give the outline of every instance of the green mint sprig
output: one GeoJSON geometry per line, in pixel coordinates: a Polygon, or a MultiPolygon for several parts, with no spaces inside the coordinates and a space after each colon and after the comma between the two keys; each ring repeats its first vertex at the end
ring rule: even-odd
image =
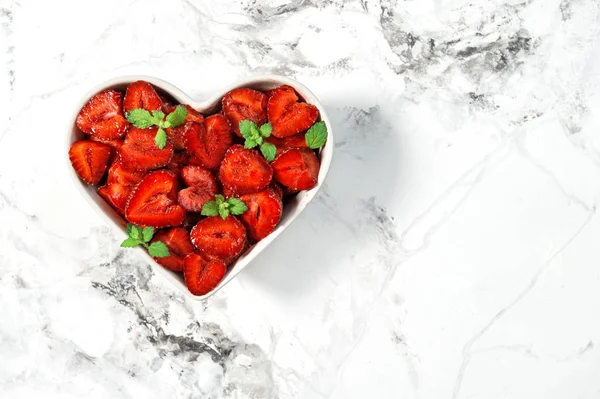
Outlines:
{"type": "Polygon", "coordinates": [[[126,248],[137,247],[135,246],[141,245],[147,249],[150,255],[157,258],[161,258],[169,256],[169,251],[167,246],[162,242],[158,241],[148,244],[151,240],[154,234],[154,227],[147,227],[143,228],[133,224],[127,223],[127,232],[129,237],[122,242],[120,246],[126,248]]]}
{"type": "Polygon", "coordinates": [[[159,149],[163,149],[167,142],[167,136],[164,129],[180,126],[185,122],[188,112],[186,107],[182,105],[179,105],[170,113],[165,118],[165,114],[161,111],[157,110],[150,112],[142,108],[134,109],[126,113],[127,120],[137,128],[146,129],[152,126],[157,126],[158,130],[155,137],[155,144],[159,149]]]}
{"type": "Polygon", "coordinates": [[[248,209],[245,203],[239,199],[234,197],[225,200],[224,196],[219,194],[215,196],[215,201],[210,201],[205,203],[201,211],[201,215],[208,216],[221,216],[224,221],[230,214],[235,215],[240,215],[244,213],[248,209]]]}
{"type": "Polygon", "coordinates": [[[317,149],[321,147],[325,144],[327,137],[327,129],[325,123],[322,121],[314,124],[307,132],[305,136],[305,140],[307,147],[313,149],[317,149]]]}
{"type": "Polygon", "coordinates": [[[240,132],[245,139],[244,147],[249,149],[260,145],[260,150],[267,161],[271,162],[275,158],[276,152],[276,146],[263,140],[270,136],[272,131],[272,127],[270,123],[266,123],[259,127],[253,122],[249,120],[242,120],[239,124],[240,132]]]}

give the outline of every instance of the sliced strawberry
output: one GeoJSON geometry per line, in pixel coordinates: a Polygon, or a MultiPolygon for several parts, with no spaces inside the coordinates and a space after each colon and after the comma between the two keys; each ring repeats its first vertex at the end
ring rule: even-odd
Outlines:
{"type": "Polygon", "coordinates": [[[192,186],[181,190],[178,194],[178,201],[181,206],[190,212],[201,212],[203,207],[206,202],[211,201],[215,199],[215,194],[208,191],[199,186],[192,186]]]}
{"type": "MultiPolygon", "coordinates": [[[[204,122],[204,117],[198,112],[188,105],[185,105],[188,111],[186,119],[184,124],[177,127],[171,128],[166,129],[167,135],[173,144],[176,150],[181,150],[185,149],[185,134],[188,129],[192,126],[192,122],[199,123],[204,122]]],[[[176,106],[170,106],[165,113],[167,114],[175,110],[176,106]]]]}
{"type": "Polygon", "coordinates": [[[200,186],[206,190],[212,192],[216,194],[218,190],[217,182],[213,174],[209,171],[199,166],[190,165],[183,168],[181,174],[184,181],[188,186],[200,186]]]}
{"type": "Polygon", "coordinates": [[[113,165],[114,161],[118,159],[118,152],[124,142],[125,141],[121,139],[109,140],[102,140],[97,137],[93,136],[90,136],[90,140],[93,141],[98,142],[109,145],[111,148],[111,154],[109,158],[108,165],[113,165]]]}
{"type": "Polygon", "coordinates": [[[200,221],[191,231],[190,236],[192,242],[196,248],[210,255],[216,256],[223,259],[229,257],[236,256],[243,251],[246,240],[246,231],[243,224],[236,217],[228,216],[224,221],[220,216],[208,217],[200,221]]]}
{"type": "Polygon", "coordinates": [[[161,258],[154,258],[156,262],[169,269],[175,271],[182,271],[184,266],[184,260],[189,254],[193,253],[195,249],[190,240],[188,231],[183,228],[177,227],[159,231],[153,238],[152,242],[156,242],[159,241],[165,244],[169,250],[169,256],[161,258]]]}
{"type": "Polygon", "coordinates": [[[129,186],[117,183],[111,183],[98,188],[98,194],[117,211],[120,215],[124,215],[125,210],[128,201],[133,191],[134,186],[129,186]]]}
{"type": "Polygon", "coordinates": [[[124,112],[128,112],[134,109],[142,108],[149,111],[160,110],[163,102],[155,90],[148,82],[142,81],[137,81],[132,83],[127,87],[123,104],[123,108],[124,112]]]}
{"type": "Polygon", "coordinates": [[[299,98],[294,89],[289,86],[281,86],[273,91],[268,101],[268,117],[269,121],[272,125],[272,135],[281,138],[292,136],[308,129],[315,123],[319,116],[319,110],[313,105],[302,102],[298,102],[299,98]]]}
{"type": "Polygon", "coordinates": [[[240,145],[233,145],[227,152],[221,164],[219,172],[219,178],[223,185],[232,191],[238,194],[243,194],[261,191],[263,189],[268,186],[271,181],[273,174],[272,168],[262,155],[255,150],[247,149],[240,145]]]}
{"type": "Polygon", "coordinates": [[[166,167],[177,175],[180,175],[182,170],[184,166],[188,165],[189,161],[189,154],[184,151],[175,151],[173,157],[169,163],[166,167]]]}
{"type": "Polygon", "coordinates": [[[281,198],[277,192],[270,187],[258,193],[246,194],[239,197],[249,209],[239,217],[245,225],[247,229],[248,236],[255,241],[259,241],[273,232],[282,215],[283,206],[281,198]]]}
{"type": "Polygon", "coordinates": [[[214,289],[226,274],[226,265],[222,260],[216,259],[207,260],[198,253],[192,253],[184,259],[184,276],[186,284],[190,292],[194,295],[205,295],[214,289]]]}
{"type": "Polygon", "coordinates": [[[283,196],[283,190],[281,185],[275,182],[273,182],[270,186],[271,187],[281,200],[283,196]]]}
{"type": "Polygon", "coordinates": [[[80,140],[72,144],[69,151],[69,158],[74,169],[81,179],[87,183],[94,185],[99,183],[106,171],[111,152],[111,147],[102,143],[85,140],[80,140]]]}
{"type": "Polygon", "coordinates": [[[108,172],[107,184],[111,184],[116,183],[121,184],[127,186],[135,186],[142,180],[146,173],[138,170],[126,168],[123,164],[119,162],[115,162],[110,168],[108,172]]]}
{"type": "Polygon", "coordinates": [[[185,218],[181,226],[189,231],[191,229],[204,217],[199,214],[201,213],[187,213],[185,218]]]}
{"type": "Polygon", "coordinates": [[[154,140],[158,128],[142,129],[132,127],[126,137],[124,144],[120,150],[120,159],[123,165],[131,169],[146,170],[156,169],[167,165],[170,161],[174,152],[173,145],[168,142],[162,150],[157,147],[154,140]]]}
{"type": "Polygon", "coordinates": [[[315,154],[312,150],[308,149],[291,148],[285,150],[277,155],[271,165],[273,169],[275,180],[291,190],[306,190],[315,186],[318,180],[319,162],[315,154]]]}
{"type": "MultiPolygon", "coordinates": [[[[201,123],[205,120],[202,114],[189,105],[185,104],[183,104],[186,108],[188,110],[185,122],[192,122],[201,123]]],[[[163,112],[167,115],[172,112],[174,111],[177,106],[169,104],[167,105],[163,105],[163,112]]]]}
{"type": "Polygon", "coordinates": [[[301,133],[291,136],[287,137],[283,139],[283,145],[288,148],[307,148],[305,133],[301,133]]]}
{"type": "Polygon", "coordinates": [[[222,98],[222,106],[223,112],[231,124],[236,134],[241,137],[239,129],[239,122],[243,120],[249,120],[256,123],[259,126],[267,122],[267,96],[262,92],[247,88],[239,88],[229,92],[222,98]]]}
{"type": "Polygon", "coordinates": [[[231,126],[225,117],[219,114],[215,114],[207,118],[203,124],[193,123],[185,132],[185,143],[187,150],[194,158],[197,163],[208,169],[214,169],[218,168],[227,150],[232,145],[232,139],[231,126]]]}
{"type": "Polygon", "coordinates": [[[182,224],[186,213],[184,209],[176,203],[177,193],[177,176],[168,170],[160,170],[148,174],[139,184],[134,191],[125,210],[125,217],[131,223],[138,225],[160,227],[175,226],[182,224]]]}
{"type": "Polygon", "coordinates": [[[79,129],[85,133],[96,137],[102,140],[111,140],[119,138],[123,136],[129,127],[129,123],[124,116],[122,109],[122,94],[114,90],[105,90],[95,95],[83,106],[76,119],[76,124],[79,129]]]}

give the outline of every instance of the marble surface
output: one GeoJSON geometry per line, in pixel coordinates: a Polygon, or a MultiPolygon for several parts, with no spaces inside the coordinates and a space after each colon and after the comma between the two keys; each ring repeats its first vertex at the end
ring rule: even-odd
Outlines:
{"type": "Polygon", "coordinates": [[[600,218],[596,212],[600,194],[600,3],[596,0],[438,0],[148,1],[0,0],[0,398],[268,398],[577,399],[600,398],[600,218]],[[267,72],[289,75],[307,85],[321,98],[332,120],[337,140],[333,163],[323,192],[276,242],[220,293],[202,303],[186,301],[135,255],[119,248],[119,239],[86,204],[67,177],[63,141],[73,104],[91,87],[106,78],[127,74],[149,74],[168,80],[200,100],[242,76],[267,72]]]}

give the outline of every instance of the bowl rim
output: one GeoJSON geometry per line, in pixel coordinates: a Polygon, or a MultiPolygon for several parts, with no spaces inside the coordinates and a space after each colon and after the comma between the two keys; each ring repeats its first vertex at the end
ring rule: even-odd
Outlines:
{"type": "Polygon", "coordinates": [[[180,103],[190,105],[201,112],[217,104],[226,93],[236,88],[260,85],[288,85],[294,88],[305,101],[316,106],[320,113],[320,118],[326,125],[328,133],[327,142],[320,152],[320,165],[318,181],[317,185],[311,189],[300,192],[304,197],[298,200],[290,219],[283,224],[279,224],[274,232],[254,245],[229,267],[225,276],[217,286],[207,294],[198,296],[192,294],[181,280],[175,277],[174,273],[160,265],[141,247],[133,248],[141,254],[156,272],[164,277],[178,291],[182,292],[186,298],[198,301],[203,300],[215,294],[252,263],[253,259],[276,239],[302,212],[313,199],[322,186],[330,168],[333,154],[334,142],[333,129],[323,106],[316,96],[305,86],[297,81],[288,77],[274,74],[262,74],[239,79],[221,89],[215,91],[215,94],[202,101],[197,101],[176,86],[162,79],[147,75],[126,75],[114,77],[94,85],[81,96],[79,101],[74,104],[74,110],[69,116],[65,141],[65,153],[66,169],[78,191],[85,200],[102,218],[114,231],[119,231],[124,238],[128,237],[125,229],[126,221],[120,216],[102,199],[96,194],[102,204],[89,193],[95,186],[86,185],[79,177],[72,167],[68,155],[71,144],[77,140],[75,135],[78,130],[75,124],[76,118],[82,108],[89,100],[93,96],[101,91],[128,84],[140,80],[146,81],[171,96],[180,103]],[[115,215],[121,222],[115,221],[115,215]],[[236,267],[241,260],[241,265],[236,267]]]}

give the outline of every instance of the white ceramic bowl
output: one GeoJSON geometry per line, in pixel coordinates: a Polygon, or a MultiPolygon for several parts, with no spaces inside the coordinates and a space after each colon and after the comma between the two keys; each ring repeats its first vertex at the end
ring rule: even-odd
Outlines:
{"type": "Polygon", "coordinates": [[[87,185],[78,176],[71,165],[68,156],[68,152],[72,143],[87,136],[78,129],[75,124],[76,117],[83,105],[95,94],[105,89],[114,89],[124,92],[129,83],[139,80],[144,80],[150,83],[162,94],[166,94],[178,102],[184,104],[188,104],[206,116],[219,111],[222,96],[230,90],[240,87],[248,87],[261,90],[267,90],[284,84],[294,87],[298,93],[307,103],[314,104],[319,110],[321,119],[327,125],[328,137],[326,144],[320,151],[320,167],[318,183],[313,189],[301,192],[292,199],[286,205],[280,222],[274,232],[253,246],[232,265],[228,269],[227,273],[224,278],[212,292],[202,296],[195,296],[189,292],[181,274],[173,272],[161,266],[141,247],[134,249],[151,264],[155,271],[169,281],[188,298],[196,300],[201,300],[208,297],[218,291],[249,265],[254,258],[277,238],[305,208],[315,196],[321,187],[330,167],[334,145],[333,131],[324,109],[314,94],[301,84],[296,81],[283,76],[271,75],[257,76],[241,80],[224,89],[207,100],[199,102],[189,97],[180,89],[160,79],[148,76],[133,75],[114,78],[97,85],[84,95],[80,101],[74,105],[74,110],[68,126],[64,152],[70,174],[79,191],[94,210],[101,214],[110,226],[125,238],[127,237],[125,220],[117,213],[97,194],[96,187],[87,185]]]}

